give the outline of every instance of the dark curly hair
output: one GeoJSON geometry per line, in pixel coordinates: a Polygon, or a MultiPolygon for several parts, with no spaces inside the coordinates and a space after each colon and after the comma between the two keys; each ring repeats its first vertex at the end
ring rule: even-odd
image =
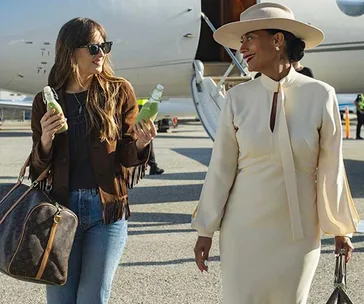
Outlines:
{"type": "Polygon", "coordinates": [[[280,32],[284,35],[286,43],[286,51],[288,58],[291,63],[294,62],[301,60],[304,56],[305,43],[302,39],[298,38],[293,34],[289,32],[283,30],[275,29],[267,29],[268,34],[273,35],[280,32]]]}

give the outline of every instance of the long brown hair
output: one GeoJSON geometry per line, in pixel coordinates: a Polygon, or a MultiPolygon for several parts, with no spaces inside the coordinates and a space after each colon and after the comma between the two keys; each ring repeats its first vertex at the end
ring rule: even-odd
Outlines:
{"type": "MultiPolygon", "coordinates": [[[[86,103],[87,112],[90,123],[89,130],[96,130],[100,132],[101,141],[115,139],[121,135],[120,124],[121,107],[128,98],[134,98],[134,93],[132,88],[126,79],[120,77],[116,77],[111,67],[110,55],[106,53],[102,72],[95,75],[89,88],[86,103]]],[[[106,33],[102,25],[88,18],[74,18],[62,26],[58,35],[56,46],[55,62],[50,72],[47,84],[57,90],[65,87],[70,79],[74,77],[82,86],[78,66],[72,62],[72,56],[75,49],[91,42],[97,32],[99,32],[102,38],[106,41],[106,33]]]]}

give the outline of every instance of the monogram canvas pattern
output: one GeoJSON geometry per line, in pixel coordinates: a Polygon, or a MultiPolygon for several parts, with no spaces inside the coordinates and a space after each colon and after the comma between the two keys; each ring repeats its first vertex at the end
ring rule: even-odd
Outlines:
{"type": "MultiPolygon", "coordinates": [[[[58,210],[57,206],[52,202],[44,192],[38,189],[31,190],[16,206],[9,214],[9,211],[17,201],[29,188],[27,185],[19,185],[0,205],[0,270],[3,272],[16,278],[33,282],[62,285],[66,282],[67,278],[68,260],[78,222],[75,214],[66,208],[62,207],[60,213],[61,219],[58,224],[54,240],[44,272],[39,281],[35,279],[41,265],[45,250],[47,246],[51,229],[54,224],[54,217],[58,210]]],[[[2,184],[0,187],[0,202],[14,186],[13,184],[2,184]]]]}

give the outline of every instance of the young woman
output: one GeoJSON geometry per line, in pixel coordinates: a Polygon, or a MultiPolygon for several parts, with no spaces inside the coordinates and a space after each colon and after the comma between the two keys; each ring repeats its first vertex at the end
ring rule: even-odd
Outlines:
{"type": "Polygon", "coordinates": [[[115,76],[110,66],[109,54],[113,43],[107,40],[104,28],[95,21],[85,18],[76,18],[66,23],[61,29],[57,38],[55,62],[49,76],[49,84],[57,93],[64,115],[47,112],[40,92],[34,99],[32,114],[33,150],[31,161],[31,178],[35,180],[41,171],[50,166],[50,175],[52,182],[51,196],[61,204],[67,206],[78,215],[79,223],[70,257],[68,280],[64,286],[47,286],[47,299],[50,304],[73,303],[108,303],[113,277],[118,266],[127,237],[127,219],[129,215],[127,188],[132,186],[143,175],[149,154],[149,144],[157,133],[152,122],[133,125],[139,110],[132,86],[125,79],[115,76]],[[67,122],[69,131],[59,134],[55,134],[67,122]]]}

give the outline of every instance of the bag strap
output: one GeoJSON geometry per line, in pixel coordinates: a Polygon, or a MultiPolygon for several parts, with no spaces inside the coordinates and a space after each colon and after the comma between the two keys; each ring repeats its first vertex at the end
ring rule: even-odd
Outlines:
{"type": "Polygon", "coordinates": [[[341,251],[336,258],[335,275],[334,286],[336,287],[340,287],[341,289],[345,291],[346,289],[346,277],[347,277],[346,273],[346,269],[345,254],[344,250],[341,250],[341,251]]]}
{"type": "MultiPolygon", "coordinates": [[[[29,167],[31,155],[33,151],[32,149],[32,151],[27,158],[24,164],[21,168],[18,178],[18,182],[20,185],[23,181],[26,171],[27,167],[29,167]]],[[[50,169],[51,165],[49,165],[46,169],[42,171],[42,172],[34,182],[32,183],[34,187],[35,186],[39,184],[38,183],[46,178],[50,169]]],[[[48,179],[47,184],[52,185],[48,183],[50,182],[51,184],[52,180],[53,179],[49,178],[48,179]]]]}
{"type": "MultiPolygon", "coordinates": [[[[16,183],[8,193],[0,200],[0,204],[2,204],[9,196],[12,192],[22,184],[26,171],[26,169],[29,165],[31,155],[32,151],[29,156],[27,158],[25,162],[20,171],[17,182],[16,183]]],[[[49,165],[38,177],[35,181],[33,181],[30,187],[22,196],[17,202],[18,203],[31,189],[37,187],[40,182],[48,176],[47,182],[47,186],[45,190],[47,191],[51,190],[51,184],[49,184],[49,181],[52,181],[49,177],[48,173],[50,169],[51,165],[49,165]]],[[[0,221],[1,225],[2,221],[0,221]]]]}

